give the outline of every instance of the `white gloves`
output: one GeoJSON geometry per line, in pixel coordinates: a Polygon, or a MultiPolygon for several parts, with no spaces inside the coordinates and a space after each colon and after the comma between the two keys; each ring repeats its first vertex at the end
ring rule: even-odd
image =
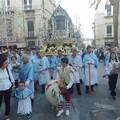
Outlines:
{"type": "Polygon", "coordinates": [[[57,70],[60,71],[60,68],[62,67],[57,67],[57,70]]]}
{"type": "Polygon", "coordinates": [[[28,86],[30,82],[30,80],[28,80],[25,82],[25,86],[28,86]]]}
{"type": "Polygon", "coordinates": [[[76,71],[79,71],[79,67],[74,67],[72,68],[76,71]]]}
{"type": "Polygon", "coordinates": [[[109,75],[109,71],[106,71],[106,74],[109,75]]]}

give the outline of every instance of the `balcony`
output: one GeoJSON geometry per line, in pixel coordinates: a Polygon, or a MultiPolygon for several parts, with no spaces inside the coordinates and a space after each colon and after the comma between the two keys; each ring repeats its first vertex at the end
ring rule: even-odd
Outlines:
{"type": "Polygon", "coordinates": [[[24,5],[24,11],[27,12],[34,12],[33,5],[31,4],[27,5],[24,5]]]}
{"type": "Polygon", "coordinates": [[[107,17],[105,18],[109,17],[113,17],[113,13],[111,12],[106,12],[104,15],[104,17],[107,17]]]}
{"type": "Polygon", "coordinates": [[[12,12],[13,11],[14,13],[14,8],[11,6],[7,6],[6,11],[11,11],[12,12]]]}
{"type": "Polygon", "coordinates": [[[37,37],[34,33],[34,31],[30,31],[27,33],[26,34],[25,38],[30,39],[36,39],[37,37]]]}
{"type": "Polygon", "coordinates": [[[106,39],[113,39],[114,36],[113,33],[106,33],[104,37],[106,39]]]}

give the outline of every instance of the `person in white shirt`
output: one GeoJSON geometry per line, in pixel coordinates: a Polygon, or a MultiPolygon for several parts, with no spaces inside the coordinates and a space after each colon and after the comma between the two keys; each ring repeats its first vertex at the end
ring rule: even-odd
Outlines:
{"type": "MultiPolygon", "coordinates": [[[[66,103],[66,115],[69,115],[69,111],[70,101],[71,97],[70,99],[71,94],[70,96],[70,90],[74,82],[74,71],[72,67],[68,65],[69,61],[68,63],[68,58],[63,58],[62,57],[61,62],[62,67],[60,68],[59,75],[58,84],[62,94],[64,96],[66,103]]],[[[59,105],[59,110],[56,116],[59,117],[64,111],[63,110],[63,106],[61,101],[59,105]]]]}
{"type": "Polygon", "coordinates": [[[110,58],[109,61],[107,61],[105,68],[106,72],[108,76],[109,82],[109,87],[111,92],[111,96],[112,96],[114,100],[116,97],[116,91],[115,90],[117,82],[118,77],[118,73],[114,71],[116,70],[113,69],[118,68],[119,68],[120,64],[118,60],[117,59],[116,54],[117,53],[113,52],[110,54],[110,58]]]}
{"type": "Polygon", "coordinates": [[[9,116],[10,112],[10,104],[11,92],[11,88],[15,88],[14,79],[10,69],[8,68],[8,64],[7,55],[5,54],[0,54],[0,107],[1,109],[2,101],[2,100],[4,96],[5,108],[5,112],[6,120],[10,120],[10,114],[9,116]]]}

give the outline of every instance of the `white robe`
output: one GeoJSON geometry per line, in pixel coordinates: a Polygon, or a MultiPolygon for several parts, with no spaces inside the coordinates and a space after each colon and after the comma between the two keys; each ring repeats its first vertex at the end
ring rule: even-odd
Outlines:
{"type": "Polygon", "coordinates": [[[98,83],[98,78],[97,69],[94,64],[94,62],[93,60],[91,65],[90,63],[90,69],[88,63],[85,63],[85,76],[84,83],[86,86],[93,85],[96,83],[98,83]]]}
{"type": "Polygon", "coordinates": [[[48,68],[47,70],[40,72],[37,73],[37,77],[38,79],[39,85],[42,85],[48,83],[50,80],[50,74],[48,68]]]}
{"type": "Polygon", "coordinates": [[[40,85],[41,85],[45,84],[51,80],[50,77],[49,67],[49,63],[48,58],[44,56],[45,57],[37,58],[35,61],[35,65],[36,79],[38,80],[39,84],[40,85]]]}
{"type": "Polygon", "coordinates": [[[74,56],[68,56],[69,61],[69,65],[70,63],[75,71],[74,76],[74,83],[80,83],[80,69],[82,66],[82,61],[81,57],[77,55],[78,56],[72,57],[74,56]]]}
{"type": "Polygon", "coordinates": [[[30,97],[26,97],[28,98],[20,99],[18,101],[18,106],[17,113],[23,115],[30,114],[32,111],[31,101],[30,97]]]}
{"type": "Polygon", "coordinates": [[[59,75],[59,71],[61,67],[55,67],[53,73],[53,79],[56,80],[57,80],[59,75]]]}

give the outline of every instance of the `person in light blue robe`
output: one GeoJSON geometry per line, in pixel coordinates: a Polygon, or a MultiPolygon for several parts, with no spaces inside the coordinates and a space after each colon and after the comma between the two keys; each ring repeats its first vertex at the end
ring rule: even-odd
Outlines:
{"type": "Polygon", "coordinates": [[[84,83],[86,87],[86,92],[87,94],[90,90],[93,91],[94,84],[96,84],[97,83],[98,85],[98,78],[97,71],[98,65],[99,65],[97,56],[93,53],[92,54],[92,50],[91,46],[88,46],[87,49],[87,53],[84,55],[83,60],[83,64],[85,68],[85,78],[84,83]]]}
{"type": "Polygon", "coordinates": [[[34,77],[34,71],[33,64],[32,64],[30,60],[29,62],[29,55],[25,54],[22,55],[22,61],[24,62],[22,62],[20,71],[19,76],[19,81],[24,81],[26,86],[27,87],[32,91],[32,95],[31,96],[32,101],[33,101],[34,95],[34,79],[35,75],[34,77]]]}
{"type": "Polygon", "coordinates": [[[31,52],[28,48],[26,51],[27,56],[28,54],[29,56],[29,62],[30,60],[32,64],[33,62],[33,66],[34,65],[36,54],[31,53],[31,52]]]}
{"type": "Polygon", "coordinates": [[[21,115],[21,116],[24,115],[28,116],[29,114],[29,117],[31,112],[32,112],[31,100],[30,97],[32,93],[32,91],[26,87],[25,88],[25,84],[22,80],[21,83],[20,81],[18,87],[15,91],[15,96],[18,100],[18,106],[17,113],[21,115]]]}
{"type": "Polygon", "coordinates": [[[49,71],[50,65],[47,57],[45,56],[43,56],[43,51],[38,51],[37,54],[37,58],[35,60],[35,69],[36,77],[39,83],[39,85],[42,85],[42,93],[46,92],[45,91],[45,84],[47,84],[51,79],[50,80],[50,75],[49,71]]]}
{"type": "Polygon", "coordinates": [[[83,52],[81,49],[79,53],[80,53],[80,57],[83,53],[83,52]]]}
{"type": "Polygon", "coordinates": [[[12,54],[10,54],[10,62],[11,64],[11,60],[12,56],[16,56],[17,60],[17,63],[21,63],[21,59],[20,55],[17,54],[15,50],[14,51],[13,49],[12,54]]]}
{"type": "Polygon", "coordinates": [[[50,56],[46,57],[48,58],[50,64],[50,68],[49,68],[51,79],[53,79],[53,75],[54,69],[56,65],[55,64],[55,56],[50,56]]]}
{"type": "MultiPolygon", "coordinates": [[[[70,56],[68,56],[69,61],[69,65],[71,65],[73,67],[74,71],[74,83],[76,84],[76,88],[78,95],[81,95],[80,84],[80,76],[79,71],[80,73],[80,69],[82,66],[82,60],[81,56],[77,55],[78,51],[75,47],[72,51],[72,55],[70,56]]],[[[73,89],[72,87],[72,91],[73,93],[73,89]]]]}
{"type": "Polygon", "coordinates": [[[55,65],[53,74],[53,78],[54,80],[58,79],[59,72],[61,65],[61,59],[64,57],[62,53],[62,50],[58,50],[58,55],[54,57],[55,65]]]}

